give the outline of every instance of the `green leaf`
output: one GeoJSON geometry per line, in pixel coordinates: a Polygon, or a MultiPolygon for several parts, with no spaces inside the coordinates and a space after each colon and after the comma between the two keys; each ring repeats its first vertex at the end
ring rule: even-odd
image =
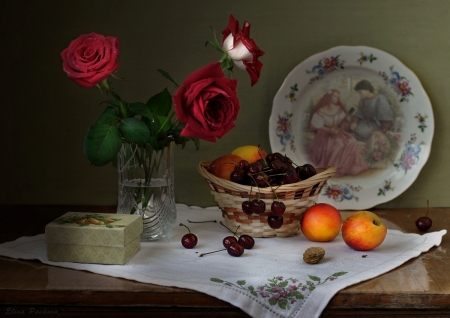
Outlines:
{"type": "Polygon", "coordinates": [[[150,133],[149,129],[145,123],[140,120],[136,118],[127,118],[122,120],[119,126],[120,133],[124,137],[127,142],[138,144],[142,144],[147,143],[150,137],[150,133]]]}
{"type": "Polygon", "coordinates": [[[160,150],[158,145],[157,138],[154,136],[150,136],[148,143],[152,146],[152,148],[156,151],[160,150]]]}
{"type": "Polygon", "coordinates": [[[161,126],[161,123],[158,117],[157,116],[153,116],[153,117],[149,119],[147,118],[143,118],[143,120],[142,120],[148,128],[151,136],[156,136],[156,135],[159,130],[161,126]]]}
{"type": "Polygon", "coordinates": [[[332,276],[336,277],[344,275],[348,273],[349,272],[336,272],[338,273],[334,273],[332,276]]]}
{"type": "Polygon", "coordinates": [[[115,159],[122,145],[122,141],[120,135],[118,127],[114,125],[104,124],[98,124],[90,127],[84,138],[83,147],[83,152],[91,163],[96,166],[103,166],[115,159]]]}
{"type": "Polygon", "coordinates": [[[197,151],[198,150],[200,149],[200,142],[199,138],[191,138],[191,139],[194,143],[197,151]]]}
{"type": "Polygon", "coordinates": [[[205,47],[208,43],[210,44],[217,50],[220,52],[225,52],[221,45],[219,43],[217,39],[216,33],[214,28],[211,27],[212,31],[213,31],[214,41],[212,41],[208,40],[205,44],[205,47]]]}
{"type": "Polygon", "coordinates": [[[274,298],[269,298],[269,300],[268,300],[270,305],[273,306],[277,304],[278,300],[274,298]]]}
{"type": "Polygon", "coordinates": [[[279,283],[278,286],[281,287],[286,287],[287,286],[289,282],[287,281],[283,281],[279,283]]]}
{"type": "Polygon", "coordinates": [[[304,297],[302,293],[298,291],[292,291],[294,292],[290,292],[290,295],[296,298],[297,299],[304,299],[304,297]]]}
{"type": "Polygon", "coordinates": [[[288,301],[285,299],[281,299],[278,301],[278,305],[281,309],[286,310],[288,306],[288,301]]]}
{"type": "Polygon", "coordinates": [[[107,106],[106,108],[97,121],[96,124],[109,124],[117,120],[118,119],[118,115],[116,110],[115,108],[111,106],[107,106]]]}
{"type": "Polygon", "coordinates": [[[220,279],[216,278],[211,278],[209,279],[213,282],[220,283],[224,283],[224,281],[220,279]]]}
{"type": "Polygon", "coordinates": [[[167,72],[161,69],[158,69],[158,72],[163,76],[172,82],[177,86],[175,87],[179,87],[179,86],[172,78],[167,72]]]}
{"type": "Polygon", "coordinates": [[[119,105],[118,101],[114,100],[109,100],[105,101],[102,101],[100,104],[100,105],[104,103],[106,103],[113,106],[118,107],[119,107],[119,105]]]}
{"type": "Polygon", "coordinates": [[[320,278],[316,276],[308,275],[309,278],[314,281],[320,281],[321,279],[320,278]]]}
{"type": "Polygon", "coordinates": [[[148,100],[146,104],[149,108],[152,113],[158,115],[163,116],[167,116],[172,108],[172,97],[166,87],[163,91],[155,95],[148,100]]]}
{"type": "Polygon", "coordinates": [[[162,116],[156,116],[161,124],[161,130],[165,131],[166,132],[171,128],[172,124],[172,123],[168,117],[162,116]]]}
{"type": "Polygon", "coordinates": [[[146,118],[150,119],[154,117],[154,115],[147,106],[143,103],[139,102],[134,102],[136,103],[132,103],[129,105],[129,109],[134,113],[138,115],[140,115],[146,118]]]}
{"type": "Polygon", "coordinates": [[[241,280],[237,281],[237,284],[241,286],[245,285],[246,283],[246,281],[244,280],[241,280]]]}

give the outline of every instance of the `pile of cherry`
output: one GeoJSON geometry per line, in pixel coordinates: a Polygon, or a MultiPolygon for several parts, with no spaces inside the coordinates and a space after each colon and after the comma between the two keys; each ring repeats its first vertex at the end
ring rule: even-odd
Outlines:
{"type": "MultiPolygon", "coordinates": [[[[219,223],[229,230],[234,235],[227,236],[223,239],[222,243],[225,248],[223,249],[207,253],[203,253],[198,256],[202,257],[205,255],[222,251],[227,250],[228,254],[235,257],[239,257],[244,254],[244,249],[252,249],[255,244],[254,238],[249,235],[245,234],[237,237],[236,233],[239,228],[239,226],[234,233],[221,222],[219,223]]],[[[180,223],[179,225],[187,228],[189,232],[182,237],[181,242],[183,246],[188,249],[194,248],[198,244],[198,239],[196,235],[190,232],[190,229],[184,224],[180,223]]]]}
{"type": "MultiPolygon", "coordinates": [[[[316,169],[310,164],[305,164],[302,166],[296,165],[291,159],[279,153],[275,152],[251,164],[245,160],[241,160],[236,166],[234,170],[230,175],[230,181],[245,185],[255,186],[259,188],[271,187],[276,198],[271,205],[271,213],[268,217],[268,225],[273,229],[279,229],[283,223],[283,215],[286,209],[285,204],[279,200],[273,187],[277,187],[281,185],[295,183],[310,178],[316,174],[316,169]]],[[[258,197],[252,200],[243,201],[242,206],[242,210],[245,214],[250,215],[254,214],[261,215],[266,211],[266,203],[262,200],[258,197]]]]}

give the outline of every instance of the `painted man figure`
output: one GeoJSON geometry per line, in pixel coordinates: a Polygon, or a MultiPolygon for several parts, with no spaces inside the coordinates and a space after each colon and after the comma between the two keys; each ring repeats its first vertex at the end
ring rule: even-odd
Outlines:
{"type": "Polygon", "coordinates": [[[371,136],[373,132],[378,131],[385,133],[390,129],[393,119],[393,112],[386,97],[380,94],[374,93],[374,88],[370,82],[366,80],[362,80],[357,83],[354,89],[357,91],[361,98],[358,104],[358,107],[350,125],[350,130],[355,132],[355,137],[360,140],[367,141],[371,136]]]}

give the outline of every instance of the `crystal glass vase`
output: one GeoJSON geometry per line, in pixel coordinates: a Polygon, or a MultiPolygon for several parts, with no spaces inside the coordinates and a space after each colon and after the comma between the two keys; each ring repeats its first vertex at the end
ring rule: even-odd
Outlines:
{"type": "Polygon", "coordinates": [[[137,214],[142,216],[143,220],[143,232],[141,236],[141,241],[153,241],[165,238],[171,229],[176,220],[176,211],[174,193],[173,143],[159,151],[155,151],[150,145],[140,145],[124,143],[117,156],[117,166],[119,177],[119,190],[117,214],[137,214]]]}

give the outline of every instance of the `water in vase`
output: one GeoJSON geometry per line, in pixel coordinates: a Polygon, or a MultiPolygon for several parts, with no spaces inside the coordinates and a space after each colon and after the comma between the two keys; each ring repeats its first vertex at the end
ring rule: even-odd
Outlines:
{"type": "Polygon", "coordinates": [[[167,180],[161,179],[152,179],[149,185],[143,185],[144,183],[142,179],[124,180],[119,183],[119,199],[117,213],[126,214],[135,214],[142,215],[143,219],[143,232],[141,236],[141,241],[150,241],[159,240],[165,238],[176,220],[176,213],[173,184],[168,184],[167,180]]]}

